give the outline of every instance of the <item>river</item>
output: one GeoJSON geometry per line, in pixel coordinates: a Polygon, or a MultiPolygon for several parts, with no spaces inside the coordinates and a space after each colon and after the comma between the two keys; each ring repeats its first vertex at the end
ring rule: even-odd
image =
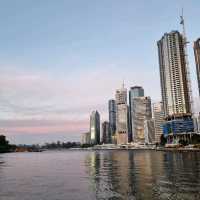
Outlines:
{"type": "Polygon", "coordinates": [[[148,200],[152,199],[189,200],[200,200],[200,152],[168,152],[140,150],[109,150],[93,151],[67,150],[65,151],[49,151],[38,153],[12,153],[0,155],[0,200],[81,200],[110,199],[115,200],[119,199],[148,200]]]}

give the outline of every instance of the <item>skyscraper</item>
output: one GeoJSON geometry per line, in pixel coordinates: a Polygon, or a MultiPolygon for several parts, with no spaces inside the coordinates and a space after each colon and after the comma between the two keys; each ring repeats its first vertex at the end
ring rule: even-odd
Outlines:
{"type": "Polygon", "coordinates": [[[117,139],[117,143],[120,144],[124,144],[128,142],[127,140],[128,132],[128,114],[127,97],[127,90],[128,89],[124,88],[124,84],[121,89],[116,90],[116,96],[115,94],[116,102],[116,125],[117,139]]]}
{"type": "Polygon", "coordinates": [[[163,37],[157,42],[159,59],[160,75],[161,86],[162,100],[164,112],[165,121],[163,125],[163,133],[166,138],[168,143],[177,142],[183,138],[190,138],[193,131],[194,133],[194,123],[192,117],[192,94],[190,78],[188,62],[187,55],[187,40],[186,36],[183,16],[181,16],[181,23],[183,26],[183,33],[181,34],[177,31],[173,31],[169,33],[165,33],[163,37]]]}
{"type": "Polygon", "coordinates": [[[194,51],[196,66],[197,79],[198,83],[199,94],[200,96],[200,38],[198,39],[194,42],[194,51]]]}
{"type": "Polygon", "coordinates": [[[132,127],[133,121],[132,114],[133,116],[133,108],[132,103],[133,105],[133,99],[137,97],[143,97],[144,95],[144,89],[140,86],[133,86],[135,87],[131,87],[129,91],[129,129],[128,140],[130,143],[133,139],[133,135],[134,135],[132,127]]]}
{"type": "Polygon", "coordinates": [[[102,143],[107,144],[111,143],[111,133],[110,126],[109,122],[105,121],[102,123],[102,143]]]}
{"type": "Polygon", "coordinates": [[[122,88],[121,88],[117,90],[116,91],[115,97],[116,103],[116,105],[123,104],[127,104],[127,90],[128,89],[124,88],[124,85],[122,85],[122,88]]]}
{"type": "Polygon", "coordinates": [[[153,116],[154,120],[155,132],[155,141],[156,143],[160,143],[160,139],[162,134],[163,134],[163,127],[162,127],[164,123],[164,113],[163,109],[162,102],[157,102],[159,103],[154,103],[153,106],[153,116]]]}
{"type": "Polygon", "coordinates": [[[163,106],[165,117],[173,117],[191,113],[190,97],[189,90],[187,69],[186,62],[184,44],[184,39],[182,35],[177,31],[173,31],[169,33],[165,33],[163,37],[157,42],[158,49],[160,73],[161,89],[163,106]]]}
{"type": "Polygon", "coordinates": [[[99,111],[93,111],[90,116],[90,130],[91,140],[91,144],[100,144],[100,116],[98,112],[99,111]]]}
{"type": "Polygon", "coordinates": [[[109,117],[110,129],[112,137],[114,134],[115,136],[116,128],[116,103],[114,99],[110,99],[112,100],[109,100],[108,105],[109,113],[109,117]]]}
{"type": "Polygon", "coordinates": [[[136,97],[138,98],[134,98],[132,104],[133,114],[132,112],[133,124],[133,131],[134,135],[133,136],[133,140],[136,142],[144,142],[145,137],[144,136],[144,121],[146,120],[150,120],[152,117],[151,105],[151,101],[150,97],[136,97]]]}

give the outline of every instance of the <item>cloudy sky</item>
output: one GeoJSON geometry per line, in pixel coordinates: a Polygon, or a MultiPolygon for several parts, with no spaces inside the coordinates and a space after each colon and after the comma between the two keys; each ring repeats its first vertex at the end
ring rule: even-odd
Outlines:
{"type": "Polygon", "coordinates": [[[136,85],[142,85],[145,90],[145,94],[149,96],[155,101],[160,101],[160,94],[159,73],[156,41],[160,39],[164,33],[173,30],[181,30],[179,23],[179,16],[183,6],[185,14],[187,33],[190,43],[188,48],[193,91],[193,95],[198,103],[198,98],[192,42],[200,36],[199,17],[200,1],[194,0],[122,0],[45,0],[39,1],[31,0],[0,0],[0,7],[0,127],[0,131],[7,136],[12,143],[42,143],[47,141],[68,140],[78,141],[81,133],[87,131],[89,127],[89,115],[94,108],[100,111],[102,121],[108,118],[107,107],[107,100],[114,97],[115,90],[121,86],[123,79],[127,88],[136,85]]]}

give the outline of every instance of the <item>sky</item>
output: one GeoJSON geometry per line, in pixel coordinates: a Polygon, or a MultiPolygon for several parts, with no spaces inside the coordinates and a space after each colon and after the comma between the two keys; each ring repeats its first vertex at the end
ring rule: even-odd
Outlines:
{"type": "Polygon", "coordinates": [[[0,133],[5,134],[11,143],[22,144],[28,144],[50,142],[59,140],[64,141],[79,141],[81,134],[89,130],[89,117],[92,110],[98,110],[101,115],[101,121],[108,119],[107,103],[109,99],[114,98],[115,90],[121,87],[123,79],[127,88],[136,85],[144,86],[145,95],[151,96],[153,102],[161,101],[159,71],[157,49],[157,42],[166,31],[177,30],[181,31],[180,20],[181,9],[184,8],[184,12],[187,36],[189,41],[188,50],[193,93],[195,101],[195,112],[198,112],[199,105],[193,48],[193,41],[200,37],[199,18],[200,1],[194,0],[122,0],[58,0],[44,0],[40,1],[30,0],[0,0],[0,7],[0,133]]]}

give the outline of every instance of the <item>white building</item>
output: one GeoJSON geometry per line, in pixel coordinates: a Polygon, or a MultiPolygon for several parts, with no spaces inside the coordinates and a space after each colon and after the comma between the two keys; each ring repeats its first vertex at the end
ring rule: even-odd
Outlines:
{"type": "Polygon", "coordinates": [[[165,117],[171,117],[178,116],[186,114],[191,113],[190,94],[190,90],[188,70],[186,64],[185,52],[184,45],[184,39],[182,35],[177,31],[173,31],[169,33],[165,33],[163,37],[157,42],[158,49],[160,73],[161,89],[163,106],[165,117]]]}
{"type": "Polygon", "coordinates": [[[120,144],[124,144],[128,142],[128,114],[127,97],[127,90],[128,89],[124,88],[124,84],[121,89],[116,90],[116,96],[115,94],[116,102],[116,130],[117,136],[116,134],[117,139],[117,143],[120,144]]]}
{"type": "Polygon", "coordinates": [[[160,139],[162,134],[163,134],[163,126],[162,128],[164,121],[165,123],[164,118],[164,114],[162,102],[156,102],[158,103],[154,103],[153,106],[153,116],[154,120],[155,132],[155,141],[156,143],[160,143],[160,139]]]}

